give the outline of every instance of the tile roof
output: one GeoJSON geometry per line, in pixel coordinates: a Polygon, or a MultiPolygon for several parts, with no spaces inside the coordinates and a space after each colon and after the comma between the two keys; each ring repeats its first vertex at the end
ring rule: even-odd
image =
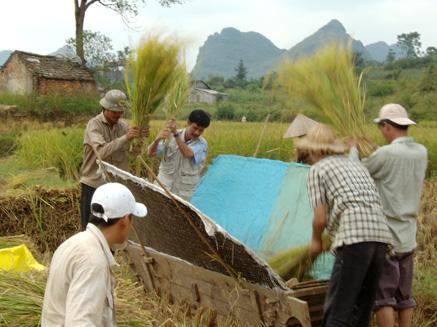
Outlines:
{"type": "Polygon", "coordinates": [[[20,51],[16,51],[10,56],[17,55],[27,68],[33,75],[51,79],[77,80],[88,81],[95,80],[90,69],[72,61],[54,56],[47,56],[35,54],[20,51]]]}

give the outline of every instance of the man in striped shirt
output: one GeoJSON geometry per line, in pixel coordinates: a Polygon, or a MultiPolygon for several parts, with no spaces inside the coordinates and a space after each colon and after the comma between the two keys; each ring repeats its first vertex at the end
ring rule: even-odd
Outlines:
{"type": "Polygon", "coordinates": [[[330,283],[324,305],[323,322],[324,326],[368,326],[374,298],[389,245],[393,242],[382,208],[381,202],[374,182],[367,170],[361,165],[351,160],[343,154],[347,151],[347,145],[335,141],[335,132],[325,124],[317,124],[309,129],[307,135],[296,143],[296,149],[308,152],[314,165],[310,169],[307,179],[307,186],[310,204],[314,208],[313,231],[311,242],[311,251],[313,255],[319,254],[322,250],[321,236],[326,227],[327,233],[332,242],[331,250],[336,256],[330,283]]]}

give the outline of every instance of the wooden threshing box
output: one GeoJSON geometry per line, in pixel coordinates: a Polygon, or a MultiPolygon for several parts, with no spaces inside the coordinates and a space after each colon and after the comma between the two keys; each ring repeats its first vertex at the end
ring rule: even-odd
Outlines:
{"type": "Polygon", "coordinates": [[[104,162],[106,169],[111,175],[111,180],[126,185],[133,193],[137,201],[146,205],[148,213],[145,219],[134,219],[135,228],[129,236],[129,241],[124,250],[131,261],[131,265],[143,282],[147,291],[155,291],[158,295],[167,297],[176,303],[187,301],[196,307],[203,306],[216,310],[220,315],[229,316],[248,326],[300,326],[308,327],[321,325],[324,298],[327,290],[327,281],[317,281],[297,284],[291,288],[287,287],[284,281],[260,258],[250,249],[235,239],[208,217],[191,204],[175,196],[177,204],[159,187],[116,168],[104,162]]]}

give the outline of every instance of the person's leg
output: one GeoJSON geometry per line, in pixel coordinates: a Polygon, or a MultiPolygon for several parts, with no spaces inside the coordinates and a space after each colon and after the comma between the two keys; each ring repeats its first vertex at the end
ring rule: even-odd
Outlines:
{"type": "Polygon", "coordinates": [[[398,260],[396,255],[392,257],[384,259],[384,265],[375,299],[373,310],[376,312],[376,318],[378,327],[394,327],[394,311],[396,308],[396,303],[395,294],[398,287],[400,276],[398,260]]]}
{"type": "Polygon", "coordinates": [[[371,242],[368,244],[369,254],[367,267],[365,262],[363,262],[363,269],[367,270],[356,304],[356,313],[354,316],[354,327],[369,327],[370,318],[375,297],[378,288],[379,282],[384,265],[385,257],[387,253],[387,245],[383,243],[371,242]]]}
{"type": "Polygon", "coordinates": [[[400,311],[399,312],[399,317],[398,315],[399,321],[399,327],[410,327],[411,325],[413,314],[414,307],[411,307],[400,311]]]}
{"type": "Polygon", "coordinates": [[[405,253],[399,254],[400,256],[399,264],[400,276],[400,280],[398,289],[395,295],[397,302],[397,308],[399,312],[399,327],[410,327],[413,315],[413,311],[416,303],[412,296],[413,267],[414,266],[413,259],[413,251],[405,253]]]}
{"type": "Polygon", "coordinates": [[[83,184],[81,184],[81,197],[80,201],[81,217],[81,222],[82,230],[83,232],[86,228],[86,224],[87,226],[90,217],[91,211],[90,207],[91,203],[92,197],[96,189],[87,185],[83,184]]]}
{"type": "Polygon", "coordinates": [[[386,307],[383,307],[377,311],[376,312],[376,316],[377,326],[380,327],[393,327],[394,325],[394,311],[393,307],[389,306],[384,306],[386,307]]]}
{"type": "MultiPolygon", "coordinates": [[[[369,251],[368,243],[358,243],[347,246],[343,246],[337,249],[337,253],[333,268],[329,288],[325,300],[323,318],[323,324],[328,327],[333,326],[351,326],[353,321],[353,314],[357,299],[367,272],[367,268],[373,256],[373,251],[369,251]]],[[[368,319],[370,319],[370,310],[368,319]]]]}

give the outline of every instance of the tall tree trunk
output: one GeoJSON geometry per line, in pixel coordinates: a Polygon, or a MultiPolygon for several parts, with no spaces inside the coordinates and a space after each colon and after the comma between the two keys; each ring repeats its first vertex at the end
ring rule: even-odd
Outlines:
{"type": "Polygon", "coordinates": [[[81,0],[81,2],[80,7],[78,1],[80,0],[75,0],[75,10],[76,32],[76,53],[80,58],[82,60],[82,64],[85,65],[84,49],[83,42],[83,30],[85,14],[87,7],[87,3],[86,5],[87,0],[81,0]]]}

